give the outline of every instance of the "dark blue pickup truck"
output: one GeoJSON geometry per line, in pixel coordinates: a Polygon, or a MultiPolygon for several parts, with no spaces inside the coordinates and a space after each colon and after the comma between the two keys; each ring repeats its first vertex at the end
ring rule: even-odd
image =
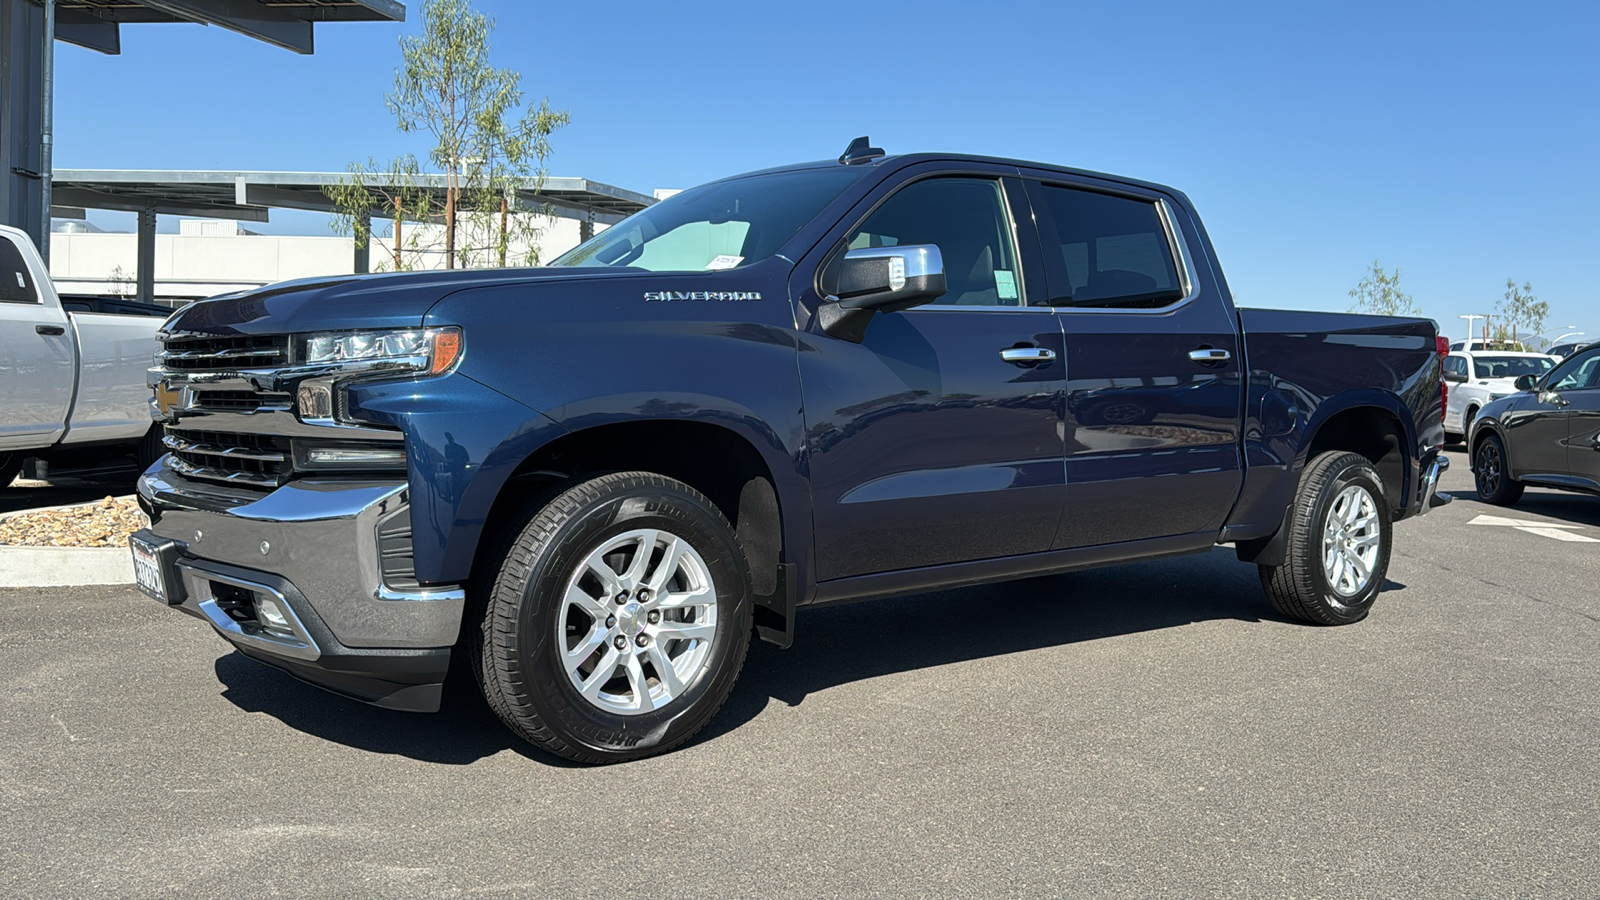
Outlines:
{"type": "Polygon", "coordinates": [[[1431,321],[1235,308],[1201,222],[1185,195],[1160,185],[1036,163],[936,154],[888,156],[858,140],[841,159],[761,171],[687,190],[600,233],[545,268],[364,276],[288,283],[195,304],[170,319],[152,383],[169,453],[143,474],[138,491],[153,524],[131,541],[142,589],[208,622],[243,654],[345,695],[399,710],[436,710],[452,652],[466,654],[489,703],[517,734],[557,754],[596,763],[670,750],[701,729],[728,697],[754,635],[787,647],[803,606],[1010,579],[1234,546],[1280,614],[1325,625],[1362,620],[1384,584],[1394,521],[1429,510],[1442,468],[1441,354],[1431,321]]]}

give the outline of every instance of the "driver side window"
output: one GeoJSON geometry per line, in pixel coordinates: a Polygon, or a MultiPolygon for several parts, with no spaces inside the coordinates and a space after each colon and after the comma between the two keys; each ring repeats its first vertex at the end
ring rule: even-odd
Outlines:
{"type": "Polygon", "coordinates": [[[1019,307],[1022,302],[1009,220],[999,182],[990,178],[940,177],[911,183],[887,199],[848,237],[848,249],[927,244],[938,245],[945,269],[947,291],[931,306],[1019,307]]]}
{"type": "Polygon", "coordinates": [[[1547,390],[1556,392],[1600,388],[1600,348],[1576,356],[1568,360],[1552,373],[1547,390]]]}

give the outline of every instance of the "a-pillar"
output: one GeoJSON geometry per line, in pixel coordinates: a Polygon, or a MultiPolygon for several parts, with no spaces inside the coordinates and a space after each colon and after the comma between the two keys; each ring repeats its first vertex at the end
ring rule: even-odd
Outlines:
{"type": "Polygon", "coordinates": [[[138,212],[136,269],[137,301],[145,303],[154,303],[154,285],[157,215],[155,209],[148,207],[138,212]]]}

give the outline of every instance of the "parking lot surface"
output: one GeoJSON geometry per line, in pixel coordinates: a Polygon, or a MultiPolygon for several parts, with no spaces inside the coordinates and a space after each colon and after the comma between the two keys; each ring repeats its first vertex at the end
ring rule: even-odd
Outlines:
{"type": "Polygon", "coordinates": [[[1472,500],[1465,458],[1455,452],[1445,488],[1468,494],[1427,517],[1399,524],[1389,587],[1366,622],[1338,629],[1290,624],[1271,613],[1251,568],[1229,552],[804,612],[791,651],[756,645],[730,704],[700,739],[668,756],[606,768],[574,768],[517,742],[459,680],[439,715],[384,712],[331,696],[237,655],[202,623],[158,607],[129,588],[0,589],[0,892],[8,896],[955,896],[1467,896],[1592,897],[1600,880],[1600,664],[1600,547],[1543,531],[1600,539],[1600,499],[1532,490],[1514,511],[1472,500]],[[1477,521],[1480,515],[1546,523],[1544,528],[1477,521]]]}

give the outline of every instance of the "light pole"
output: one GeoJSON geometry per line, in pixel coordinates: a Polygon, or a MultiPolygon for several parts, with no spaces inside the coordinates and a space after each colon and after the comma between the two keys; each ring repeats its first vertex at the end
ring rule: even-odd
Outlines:
{"type": "Polygon", "coordinates": [[[1473,324],[1473,320],[1480,319],[1487,319],[1487,315],[1480,315],[1472,314],[1470,315],[1462,315],[1458,317],[1468,321],[1468,328],[1464,347],[1470,349],[1472,341],[1474,337],[1473,324]]]}
{"type": "MultiPolygon", "coordinates": [[[[1586,335],[1584,331],[1572,331],[1567,333],[1563,334],[1551,341],[1551,347],[1561,343],[1567,338],[1586,335]]],[[[1573,326],[1565,326],[1569,328],[1573,326]]]]}

